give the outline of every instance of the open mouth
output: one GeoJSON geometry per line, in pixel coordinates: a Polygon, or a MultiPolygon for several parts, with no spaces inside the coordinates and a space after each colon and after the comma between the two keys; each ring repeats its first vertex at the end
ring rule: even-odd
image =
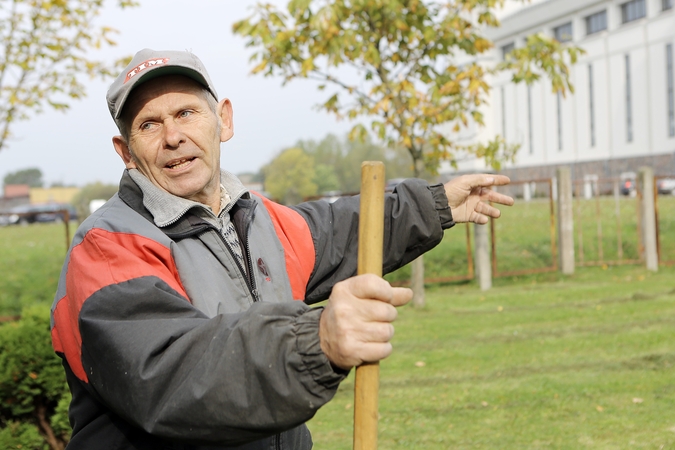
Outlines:
{"type": "Polygon", "coordinates": [[[187,166],[188,165],[196,158],[192,157],[193,158],[187,158],[176,160],[169,162],[166,166],[166,168],[173,170],[180,169],[187,166]]]}

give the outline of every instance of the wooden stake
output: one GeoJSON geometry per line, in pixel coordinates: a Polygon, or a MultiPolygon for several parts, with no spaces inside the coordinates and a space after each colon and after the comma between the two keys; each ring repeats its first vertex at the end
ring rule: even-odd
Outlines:
{"type": "MultiPolygon", "coordinates": [[[[362,163],[360,202],[358,257],[358,275],[369,273],[382,276],[383,255],[384,205],[385,172],[383,163],[366,161],[362,163]]],[[[374,363],[366,363],[356,368],[355,380],[354,415],[354,450],[373,450],[377,448],[378,405],[379,385],[379,362],[374,363]]]]}

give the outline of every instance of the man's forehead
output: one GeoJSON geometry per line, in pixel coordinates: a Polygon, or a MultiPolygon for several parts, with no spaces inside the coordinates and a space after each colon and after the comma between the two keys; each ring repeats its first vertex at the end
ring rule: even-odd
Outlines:
{"type": "Polygon", "coordinates": [[[207,96],[210,95],[202,85],[188,77],[180,75],[167,75],[151,79],[137,86],[129,95],[125,109],[137,111],[154,99],[175,94],[177,98],[181,96],[184,100],[191,96],[197,99],[201,99],[205,101],[207,96]]]}

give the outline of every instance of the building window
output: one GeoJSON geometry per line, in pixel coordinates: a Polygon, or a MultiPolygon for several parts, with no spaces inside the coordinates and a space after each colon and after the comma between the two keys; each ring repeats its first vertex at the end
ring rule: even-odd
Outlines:
{"type": "Polygon", "coordinates": [[[563,146],[562,120],[562,94],[559,92],[557,92],[556,101],[557,99],[557,124],[558,150],[562,152],[563,146]]]}
{"type": "Polygon", "coordinates": [[[625,91],[626,99],[626,125],[627,141],[632,143],[633,137],[632,96],[631,87],[630,56],[627,54],[625,57],[625,73],[626,93],[625,91]]]}
{"type": "Polygon", "coordinates": [[[622,22],[625,23],[633,21],[642,18],[646,16],[646,0],[632,0],[628,2],[621,5],[622,15],[622,22]]]}
{"type": "Polygon", "coordinates": [[[668,115],[668,122],[669,136],[671,137],[675,136],[675,102],[674,83],[673,76],[674,78],[673,67],[673,44],[666,44],[666,69],[667,93],[668,115]]]}
{"type": "Polygon", "coordinates": [[[586,31],[587,35],[593,34],[607,29],[607,14],[606,10],[604,10],[586,17],[586,31]]]}
{"type": "Polygon", "coordinates": [[[596,143],[595,117],[594,104],[594,87],[593,68],[592,64],[588,64],[589,84],[589,105],[590,125],[590,129],[591,147],[595,147],[596,143]]]}
{"type": "Polygon", "coordinates": [[[673,5],[673,0],[662,0],[662,9],[663,11],[672,9],[673,5]]]}
{"type": "Polygon", "coordinates": [[[555,28],[554,31],[554,36],[557,41],[562,43],[571,41],[573,39],[573,35],[572,22],[568,22],[555,28]]]}
{"type": "Polygon", "coordinates": [[[501,47],[502,53],[502,60],[506,60],[508,55],[515,49],[515,44],[512,42],[501,47]]]}
{"type": "Polygon", "coordinates": [[[528,85],[527,88],[528,115],[528,119],[529,147],[529,154],[534,154],[533,143],[533,135],[532,112],[532,101],[531,97],[532,97],[531,93],[532,89],[531,85],[528,85]]]}

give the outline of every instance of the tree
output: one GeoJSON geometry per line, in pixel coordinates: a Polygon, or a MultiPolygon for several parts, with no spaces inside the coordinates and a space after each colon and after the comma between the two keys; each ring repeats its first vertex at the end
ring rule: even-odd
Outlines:
{"type": "Polygon", "coordinates": [[[28,185],[31,187],[43,187],[43,179],[42,181],[43,174],[39,168],[29,168],[13,172],[8,174],[4,177],[3,182],[5,186],[15,184],[23,184],[28,185]]]}
{"type": "Polygon", "coordinates": [[[287,205],[296,204],[300,202],[307,197],[317,195],[317,186],[314,182],[315,172],[314,161],[312,157],[308,155],[300,148],[291,148],[281,152],[273,161],[263,168],[265,175],[265,190],[274,198],[287,205]]]}
{"type": "Polygon", "coordinates": [[[315,175],[313,180],[317,187],[317,193],[321,194],[332,191],[340,191],[340,183],[335,171],[334,167],[327,164],[316,164],[315,169],[315,175]]]}
{"type": "Polygon", "coordinates": [[[82,221],[91,214],[90,207],[90,202],[93,200],[109,200],[118,190],[118,186],[114,184],[106,184],[99,182],[94,182],[86,185],[80,189],[71,202],[75,208],[78,216],[79,221],[82,221]]]}
{"type": "Polygon", "coordinates": [[[316,181],[319,193],[332,190],[338,190],[344,193],[357,193],[360,187],[360,162],[367,160],[380,160],[384,162],[388,178],[402,178],[412,176],[411,164],[406,150],[401,148],[388,149],[373,142],[367,137],[362,141],[353,141],[346,138],[341,139],[334,135],[330,134],[318,142],[312,140],[306,141],[299,141],[295,146],[303,149],[306,153],[314,158],[317,174],[315,180],[321,179],[321,181],[316,181]]]}
{"type": "MultiPolygon", "coordinates": [[[[517,146],[510,145],[498,136],[488,142],[465,146],[459,146],[445,130],[459,131],[470,123],[483,124],[482,109],[488,100],[489,88],[488,77],[506,70],[514,71],[513,81],[535,82],[543,73],[550,78],[554,91],[565,93],[572,88],[569,80],[568,63],[575,62],[581,49],[561,45],[555,40],[540,34],[529,37],[524,47],[516,49],[504,63],[488,67],[476,58],[494,46],[484,34],[486,30],[500,25],[495,13],[505,0],[290,0],[286,13],[269,4],[258,4],[251,16],[234,24],[233,31],[247,39],[247,46],[256,48],[252,58],[256,63],[252,73],[283,77],[285,82],[300,78],[319,81],[319,90],[330,86],[335,90],[320,108],[341,118],[369,120],[372,132],[390,147],[404,147],[410,152],[416,177],[426,169],[435,174],[442,160],[456,164],[458,156],[470,154],[483,158],[494,168],[499,168],[501,162],[514,157],[517,146]]],[[[353,138],[362,137],[369,132],[360,122],[350,131],[353,138]]],[[[424,270],[420,259],[413,271],[424,270]]],[[[414,287],[418,300],[424,291],[414,287]]]]}
{"type": "Polygon", "coordinates": [[[51,346],[49,308],[43,304],[24,309],[20,321],[0,326],[0,448],[14,448],[63,450],[69,439],[70,433],[67,411],[70,400],[70,394],[64,378],[61,362],[51,346]]]}
{"type": "MultiPolygon", "coordinates": [[[[94,19],[101,14],[105,0],[13,0],[0,2],[0,151],[6,146],[14,122],[28,119],[32,114],[42,112],[47,106],[62,111],[68,109],[70,101],[81,98],[85,95],[85,89],[80,77],[112,76],[130,59],[126,58],[109,65],[88,57],[88,52],[106,45],[116,45],[112,39],[113,29],[107,26],[97,27],[94,19]]],[[[120,7],[132,6],[137,3],[133,0],[115,0],[120,7]]]]}

